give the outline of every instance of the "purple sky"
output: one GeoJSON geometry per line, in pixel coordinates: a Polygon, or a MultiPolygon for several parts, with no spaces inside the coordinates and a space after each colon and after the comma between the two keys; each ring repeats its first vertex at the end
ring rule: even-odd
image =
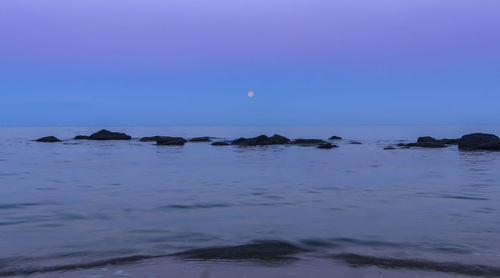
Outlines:
{"type": "Polygon", "coordinates": [[[189,124],[491,124],[500,123],[500,113],[493,103],[500,103],[500,0],[364,0],[338,0],[334,1],[306,0],[201,1],[129,0],[2,0],[0,4],[0,93],[3,99],[0,103],[0,125],[189,124]],[[256,97],[250,100],[245,96],[249,90],[255,91],[256,97]]]}

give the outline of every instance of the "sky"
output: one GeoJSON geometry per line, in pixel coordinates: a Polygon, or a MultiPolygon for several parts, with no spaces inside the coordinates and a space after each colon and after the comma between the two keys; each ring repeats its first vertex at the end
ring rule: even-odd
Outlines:
{"type": "Polygon", "coordinates": [[[0,126],[38,126],[182,125],[500,125],[500,0],[178,0],[1,0],[0,5],[0,126]],[[247,94],[250,90],[256,93],[251,99],[247,94]]]}

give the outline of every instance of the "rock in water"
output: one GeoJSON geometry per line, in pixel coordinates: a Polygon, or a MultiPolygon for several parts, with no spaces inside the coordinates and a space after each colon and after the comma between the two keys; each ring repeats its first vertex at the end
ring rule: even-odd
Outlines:
{"type": "Polygon", "coordinates": [[[91,135],[90,135],[88,139],[91,140],[131,140],[131,136],[127,135],[123,133],[116,132],[112,132],[104,129],[98,132],[91,135]]]}
{"type": "Polygon", "coordinates": [[[424,142],[410,143],[403,146],[409,147],[413,147],[430,148],[445,148],[446,146],[445,144],[441,143],[439,141],[437,142],[424,142]]]}
{"type": "Polygon", "coordinates": [[[49,143],[58,142],[62,142],[61,140],[54,136],[46,136],[48,137],[43,137],[36,140],[36,142],[45,142],[49,143]]]}
{"type": "Polygon", "coordinates": [[[329,143],[325,141],[320,139],[295,139],[295,140],[290,143],[292,144],[306,146],[311,146],[324,144],[329,143]]]}
{"type": "Polygon", "coordinates": [[[338,147],[339,146],[329,143],[323,143],[325,144],[321,144],[316,147],[316,148],[323,149],[330,149],[338,147]]]}
{"type": "Polygon", "coordinates": [[[342,140],[342,138],[338,136],[333,136],[328,139],[330,140],[342,140]]]}
{"type": "Polygon", "coordinates": [[[235,140],[231,143],[232,145],[245,146],[254,146],[271,145],[288,144],[291,140],[283,136],[276,134],[270,137],[263,135],[251,138],[240,138],[235,140]]]}
{"type": "Polygon", "coordinates": [[[190,139],[189,142],[211,142],[211,138],[209,137],[197,137],[190,139]]]}
{"type": "Polygon", "coordinates": [[[156,139],[156,145],[178,146],[181,146],[185,144],[186,142],[186,140],[184,138],[180,137],[175,137],[161,136],[156,139]]]}
{"type": "Polygon", "coordinates": [[[348,144],[352,144],[359,145],[363,143],[356,141],[352,141],[348,144]]]}
{"type": "Polygon", "coordinates": [[[89,136],[83,135],[78,135],[73,138],[75,140],[84,140],[89,139],[89,136]]]}
{"type": "Polygon", "coordinates": [[[492,134],[474,133],[473,134],[463,135],[458,141],[458,148],[461,150],[496,150],[496,151],[500,150],[500,138],[497,136],[492,134]]]}
{"type": "Polygon", "coordinates": [[[140,141],[145,142],[155,142],[159,140],[164,141],[170,140],[173,139],[180,139],[184,141],[185,143],[188,141],[181,137],[162,136],[153,136],[151,137],[142,137],[140,140],[140,141]]]}
{"type": "Polygon", "coordinates": [[[290,139],[280,135],[276,134],[275,134],[269,138],[272,144],[289,144],[291,140],[290,139]]]}
{"type": "Polygon", "coordinates": [[[214,146],[230,146],[230,144],[226,142],[215,142],[210,145],[214,146]]]}
{"type": "Polygon", "coordinates": [[[417,143],[439,143],[439,140],[436,139],[432,137],[428,136],[423,136],[425,137],[420,137],[417,139],[417,143]]]}

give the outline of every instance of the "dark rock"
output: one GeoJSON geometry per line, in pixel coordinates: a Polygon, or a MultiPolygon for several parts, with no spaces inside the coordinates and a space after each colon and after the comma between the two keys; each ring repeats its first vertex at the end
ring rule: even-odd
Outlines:
{"type": "Polygon", "coordinates": [[[401,147],[405,147],[407,145],[403,143],[398,143],[397,146],[401,147]]]}
{"type": "Polygon", "coordinates": [[[143,137],[139,140],[142,142],[155,142],[159,140],[168,140],[173,138],[177,139],[181,138],[180,139],[184,140],[184,142],[186,142],[188,141],[181,137],[159,136],[152,136],[150,137],[143,137]]]}
{"type": "Polygon", "coordinates": [[[298,253],[308,252],[309,250],[296,246],[286,242],[278,241],[261,241],[253,243],[235,246],[229,246],[205,248],[189,250],[184,252],[177,253],[172,255],[173,256],[189,259],[212,260],[271,260],[276,259],[280,260],[289,258],[288,256],[298,253]]]}
{"type": "Polygon", "coordinates": [[[288,144],[291,140],[283,136],[275,134],[271,137],[265,136],[267,135],[262,135],[257,137],[249,138],[240,138],[235,140],[231,143],[232,145],[245,146],[254,146],[269,145],[288,144]]]}
{"type": "Polygon", "coordinates": [[[326,141],[319,139],[295,139],[295,140],[291,142],[291,144],[307,146],[314,145],[318,145],[327,143],[326,141]]]}
{"type": "Polygon", "coordinates": [[[449,139],[443,138],[445,139],[440,139],[439,141],[444,144],[453,145],[457,145],[459,141],[459,139],[449,139]]]}
{"type": "Polygon", "coordinates": [[[48,137],[43,137],[36,140],[36,142],[45,142],[50,143],[57,142],[61,142],[61,140],[56,137],[52,136],[46,136],[48,137]]]}
{"type": "Polygon", "coordinates": [[[159,145],[179,146],[185,145],[186,141],[184,138],[178,137],[160,136],[158,138],[157,136],[156,144],[159,145]]]}
{"type": "Polygon", "coordinates": [[[338,136],[333,136],[328,139],[330,140],[342,140],[342,138],[338,136]]]}
{"type": "Polygon", "coordinates": [[[419,137],[417,141],[417,143],[440,143],[439,140],[438,140],[434,138],[429,136],[424,136],[426,137],[419,137]]]}
{"type": "Polygon", "coordinates": [[[197,137],[190,139],[189,142],[211,142],[211,138],[209,137],[197,137]]]}
{"type": "Polygon", "coordinates": [[[358,145],[363,143],[356,141],[352,141],[348,144],[357,144],[358,145]]]}
{"type": "Polygon", "coordinates": [[[78,135],[73,138],[75,140],[84,140],[89,139],[89,136],[83,135],[78,135]]]}
{"type": "Polygon", "coordinates": [[[325,144],[321,144],[316,147],[316,148],[323,149],[329,149],[338,147],[339,146],[329,143],[323,143],[325,144]]]}
{"type": "Polygon", "coordinates": [[[123,133],[116,132],[112,132],[104,129],[100,131],[89,136],[88,140],[131,140],[131,136],[127,135],[123,133]]]}
{"type": "Polygon", "coordinates": [[[268,139],[270,139],[272,144],[289,144],[291,140],[283,136],[276,134],[275,134],[268,139]]]}
{"type": "Polygon", "coordinates": [[[471,134],[465,135],[459,139],[458,144],[458,148],[461,150],[500,150],[500,138],[497,136],[492,134],[475,133],[471,134]]]}
{"type": "Polygon", "coordinates": [[[229,146],[231,145],[227,142],[215,142],[210,145],[214,146],[229,146]]]}
{"type": "Polygon", "coordinates": [[[441,139],[436,139],[432,137],[428,136],[424,136],[426,137],[419,137],[417,141],[417,143],[438,143],[445,144],[449,145],[458,144],[458,139],[445,139],[447,138],[441,139]]]}
{"type": "Polygon", "coordinates": [[[395,150],[395,148],[391,146],[388,146],[383,149],[385,150],[395,150]]]}
{"type": "Polygon", "coordinates": [[[404,145],[407,147],[413,147],[430,148],[442,148],[446,147],[446,145],[437,141],[439,142],[423,142],[411,143],[404,145]]]}

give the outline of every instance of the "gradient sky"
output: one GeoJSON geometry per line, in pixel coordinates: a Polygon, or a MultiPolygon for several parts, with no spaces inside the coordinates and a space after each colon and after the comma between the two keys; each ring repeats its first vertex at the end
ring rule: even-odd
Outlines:
{"type": "Polygon", "coordinates": [[[0,5],[0,125],[287,125],[464,124],[500,124],[500,0],[203,0],[1,0],[0,5]],[[254,99],[247,96],[249,90],[256,92],[254,99]]]}

